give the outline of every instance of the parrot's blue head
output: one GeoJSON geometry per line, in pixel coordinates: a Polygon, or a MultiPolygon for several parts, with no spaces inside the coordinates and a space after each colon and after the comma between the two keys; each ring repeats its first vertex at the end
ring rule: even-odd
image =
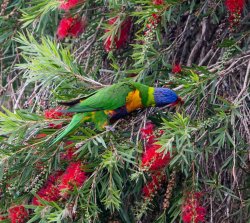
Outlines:
{"type": "Polygon", "coordinates": [[[155,103],[157,107],[166,106],[164,105],[169,105],[173,106],[179,103],[180,102],[182,102],[182,99],[173,91],[167,88],[155,88],[154,95],[155,103]]]}

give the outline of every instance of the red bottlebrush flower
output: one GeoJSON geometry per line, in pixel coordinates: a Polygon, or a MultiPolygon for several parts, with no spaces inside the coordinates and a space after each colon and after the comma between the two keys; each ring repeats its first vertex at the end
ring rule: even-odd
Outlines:
{"type": "Polygon", "coordinates": [[[69,31],[73,23],[74,19],[75,18],[69,17],[71,18],[64,18],[60,21],[57,31],[58,38],[61,39],[65,38],[67,35],[68,37],[69,31]]]}
{"type": "Polygon", "coordinates": [[[78,0],[64,0],[60,1],[61,3],[59,7],[59,8],[64,10],[67,11],[76,6],[80,1],[78,0]]]}
{"type": "Polygon", "coordinates": [[[188,194],[186,198],[182,207],[182,219],[184,223],[198,223],[205,222],[206,209],[204,207],[200,206],[200,203],[201,193],[197,192],[193,193],[192,191],[190,194],[188,194]]]}
{"type": "MultiPolygon", "coordinates": [[[[40,189],[38,193],[37,194],[40,198],[46,201],[53,202],[51,201],[56,201],[60,199],[60,191],[59,191],[57,186],[50,183],[49,182],[46,186],[46,187],[40,189]]],[[[35,205],[41,205],[40,201],[35,197],[34,197],[32,201],[32,204],[35,205]]]]}
{"type": "Polygon", "coordinates": [[[49,128],[54,129],[61,129],[62,127],[62,123],[57,124],[51,123],[49,123],[49,128]]]}
{"type": "MultiPolygon", "coordinates": [[[[60,117],[62,117],[64,115],[61,111],[60,113],[61,108],[59,107],[57,108],[53,108],[45,111],[44,113],[44,117],[47,119],[60,119],[60,117]]],[[[62,123],[57,124],[51,123],[49,123],[49,128],[54,129],[58,129],[62,128],[62,123]]]]}
{"type": "MultiPolygon", "coordinates": [[[[170,154],[171,153],[168,153],[164,155],[163,152],[158,152],[156,151],[162,147],[156,143],[155,135],[153,129],[154,131],[154,125],[151,123],[147,123],[145,128],[141,129],[141,135],[143,139],[146,139],[146,146],[145,151],[142,156],[142,168],[145,168],[149,170],[158,170],[168,165],[171,159],[170,154]]],[[[163,134],[162,130],[161,129],[160,133],[163,134]]]]}
{"type": "Polygon", "coordinates": [[[154,19],[159,19],[159,15],[155,13],[153,13],[152,16],[154,19]]]}
{"type": "MultiPolygon", "coordinates": [[[[45,187],[41,188],[37,193],[38,196],[42,199],[49,202],[56,201],[60,199],[60,192],[57,185],[55,185],[51,183],[47,183],[45,187]]],[[[39,202],[38,198],[34,197],[32,201],[32,204],[35,205],[41,205],[40,200],[39,202]]]]}
{"type": "Polygon", "coordinates": [[[47,180],[48,183],[52,183],[53,184],[57,183],[58,180],[59,182],[60,178],[64,172],[65,171],[59,170],[58,170],[56,171],[49,176],[47,180]]]}
{"type": "Polygon", "coordinates": [[[225,3],[226,6],[229,12],[234,13],[241,13],[245,4],[245,0],[226,0],[225,3]]]}
{"type": "Polygon", "coordinates": [[[142,167],[146,167],[150,169],[148,170],[158,170],[168,165],[171,159],[170,154],[169,152],[163,156],[163,152],[158,153],[157,150],[162,147],[161,146],[156,144],[150,144],[152,145],[148,145],[142,157],[142,167]]]}
{"type": "Polygon", "coordinates": [[[154,124],[153,124],[150,122],[148,122],[145,127],[146,128],[142,128],[141,131],[141,136],[144,140],[145,139],[152,135],[153,134],[154,124]]]}
{"type": "Polygon", "coordinates": [[[164,130],[159,130],[158,133],[159,136],[162,136],[164,134],[164,130]]]}
{"type": "MultiPolygon", "coordinates": [[[[69,147],[71,148],[66,148],[66,152],[62,153],[60,157],[61,157],[62,160],[70,161],[77,156],[74,154],[76,150],[76,148],[74,147],[69,147]]],[[[74,143],[70,141],[68,141],[64,143],[67,145],[70,145],[74,143]]]]}
{"type": "Polygon", "coordinates": [[[0,215],[0,221],[6,220],[7,218],[7,217],[0,215]]]}
{"type": "Polygon", "coordinates": [[[155,137],[155,135],[149,135],[151,136],[147,137],[146,141],[147,139],[147,147],[150,145],[154,144],[156,142],[155,137]]]}
{"type": "MultiPolygon", "coordinates": [[[[60,199],[60,192],[58,188],[58,184],[63,173],[63,171],[56,171],[56,172],[50,175],[46,183],[37,193],[38,196],[42,199],[50,202],[52,201],[56,201],[60,199]]],[[[32,204],[35,205],[41,205],[41,204],[38,198],[34,197],[32,201],[32,204]]]]}
{"type": "Polygon", "coordinates": [[[43,133],[39,133],[41,134],[37,134],[36,137],[38,139],[39,139],[43,138],[47,136],[47,134],[43,133]]]}
{"type": "Polygon", "coordinates": [[[142,189],[142,191],[145,197],[150,198],[160,187],[162,182],[166,179],[165,175],[161,174],[163,173],[158,172],[156,173],[154,173],[156,174],[152,176],[152,180],[145,185],[142,189]]]}
{"type": "Polygon", "coordinates": [[[71,141],[67,141],[65,142],[66,146],[72,145],[74,143],[71,141]]]}
{"type": "Polygon", "coordinates": [[[45,111],[44,113],[44,117],[47,119],[60,119],[60,117],[62,117],[64,115],[61,111],[60,113],[61,108],[59,107],[55,108],[53,108],[45,111]]]}
{"type": "MultiPolygon", "coordinates": [[[[146,24],[147,31],[146,29],[145,34],[145,36],[149,36],[152,32],[153,31],[156,29],[160,21],[160,15],[155,13],[153,13],[151,17],[148,20],[148,24],[146,24]]],[[[156,1],[159,2],[161,1],[156,1]]]]}
{"type": "MultiPolygon", "coordinates": [[[[116,49],[118,49],[122,47],[127,41],[129,36],[129,33],[132,23],[130,18],[124,20],[120,28],[120,32],[115,35],[114,39],[112,44],[112,37],[110,36],[105,40],[104,45],[105,50],[108,52],[112,50],[112,47],[116,49]]],[[[109,20],[109,25],[112,25],[116,23],[118,17],[116,17],[109,20]]],[[[109,32],[110,30],[108,29],[104,32],[109,32]]]]}
{"type": "Polygon", "coordinates": [[[74,37],[76,37],[80,35],[84,30],[86,26],[86,21],[84,20],[77,20],[79,21],[75,21],[75,22],[71,27],[69,30],[69,34],[74,37]]]}
{"type": "Polygon", "coordinates": [[[71,162],[62,176],[61,181],[61,182],[58,187],[62,196],[67,196],[67,191],[73,190],[74,186],[79,187],[82,185],[87,178],[85,172],[81,170],[81,162],[72,162],[72,164],[71,162]]]}
{"type": "Polygon", "coordinates": [[[156,5],[161,5],[165,2],[162,0],[153,0],[153,4],[156,5]]]}
{"type": "Polygon", "coordinates": [[[12,223],[23,223],[27,222],[29,216],[28,212],[23,205],[17,205],[19,206],[14,206],[9,208],[8,213],[9,211],[9,218],[11,222],[12,223]]]}
{"type": "Polygon", "coordinates": [[[60,22],[57,30],[57,34],[59,39],[62,39],[69,35],[75,37],[76,37],[81,34],[84,30],[86,25],[86,22],[85,21],[70,17],[71,18],[63,18],[60,22]]]}
{"type": "Polygon", "coordinates": [[[61,155],[61,159],[67,161],[71,161],[74,157],[75,159],[75,154],[74,154],[76,150],[76,148],[72,147],[74,148],[70,148],[66,150],[67,151],[62,154],[61,155]]]}
{"type": "Polygon", "coordinates": [[[233,31],[235,30],[235,28],[239,22],[241,17],[241,13],[242,13],[245,2],[245,0],[226,0],[225,3],[226,6],[228,11],[230,12],[229,18],[228,18],[230,25],[230,30],[233,31]]]}
{"type": "MultiPolygon", "coordinates": [[[[60,107],[56,107],[58,108],[53,108],[45,111],[44,113],[44,117],[47,119],[59,119],[63,117],[73,116],[72,115],[72,113],[65,113],[61,112],[62,108],[60,107]]],[[[62,123],[57,124],[51,123],[49,123],[48,127],[54,129],[58,129],[62,128],[62,123]]]]}
{"type": "Polygon", "coordinates": [[[176,74],[177,73],[181,73],[182,69],[180,64],[176,64],[174,65],[173,65],[172,69],[172,73],[176,74]]]}

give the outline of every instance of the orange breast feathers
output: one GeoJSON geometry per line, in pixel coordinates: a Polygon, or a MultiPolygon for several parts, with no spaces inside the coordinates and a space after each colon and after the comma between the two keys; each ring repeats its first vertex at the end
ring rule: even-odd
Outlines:
{"type": "Polygon", "coordinates": [[[126,106],[125,104],[127,112],[131,112],[135,110],[143,107],[141,99],[139,90],[135,90],[135,91],[130,92],[126,98],[126,106]]]}

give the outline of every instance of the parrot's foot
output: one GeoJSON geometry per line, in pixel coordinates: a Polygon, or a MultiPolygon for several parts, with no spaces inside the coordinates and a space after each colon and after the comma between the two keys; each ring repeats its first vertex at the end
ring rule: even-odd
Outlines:
{"type": "Polygon", "coordinates": [[[111,126],[107,125],[106,127],[105,125],[105,129],[108,131],[110,131],[114,132],[115,130],[114,126],[111,126]]]}

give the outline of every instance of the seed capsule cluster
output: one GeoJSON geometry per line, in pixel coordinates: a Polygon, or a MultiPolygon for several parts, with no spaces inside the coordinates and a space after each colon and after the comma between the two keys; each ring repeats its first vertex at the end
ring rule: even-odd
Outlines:
{"type": "Polygon", "coordinates": [[[9,3],[9,0],[3,0],[3,4],[2,2],[1,7],[0,16],[3,16],[9,3]]]}
{"type": "Polygon", "coordinates": [[[172,192],[175,185],[176,176],[176,172],[175,170],[171,173],[170,177],[170,181],[169,181],[165,195],[165,196],[163,204],[163,209],[165,210],[169,207],[170,203],[169,201],[172,195],[172,192]]]}
{"type": "Polygon", "coordinates": [[[29,192],[36,193],[43,185],[45,181],[45,177],[46,173],[47,172],[45,167],[44,166],[41,170],[41,172],[34,178],[32,182],[25,186],[24,191],[25,192],[29,192]]]}

